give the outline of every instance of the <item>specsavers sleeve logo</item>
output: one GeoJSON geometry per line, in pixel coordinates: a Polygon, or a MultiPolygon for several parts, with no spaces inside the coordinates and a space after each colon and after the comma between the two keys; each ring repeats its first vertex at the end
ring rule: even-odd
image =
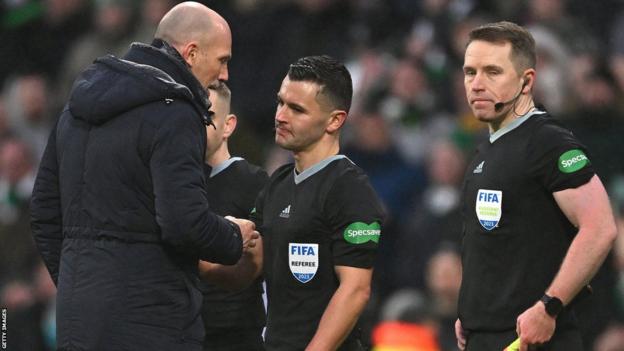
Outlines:
{"type": "Polygon", "coordinates": [[[350,243],[355,244],[361,244],[372,241],[378,244],[381,233],[381,226],[379,222],[375,222],[368,224],[361,222],[354,222],[348,226],[345,230],[343,234],[345,240],[350,243]]]}
{"type": "Polygon", "coordinates": [[[562,154],[559,158],[558,163],[558,167],[561,172],[566,173],[572,173],[577,171],[589,164],[589,160],[581,149],[574,149],[566,152],[562,154]]]}

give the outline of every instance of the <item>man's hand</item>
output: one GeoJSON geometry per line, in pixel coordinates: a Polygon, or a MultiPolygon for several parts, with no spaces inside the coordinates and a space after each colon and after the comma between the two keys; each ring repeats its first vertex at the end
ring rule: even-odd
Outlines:
{"type": "Polygon", "coordinates": [[[547,314],[544,304],[540,301],[538,302],[521,314],[517,319],[517,324],[516,331],[521,340],[520,351],[527,351],[529,345],[542,344],[549,341],[554,333],[556,324],[556,319],[547,314]]]}
{"type": "Polygon", "coordinates": [[[229,266],[202,261],[199,262],[199,267],[200,277],[227,290],[234,291],[238,291],[248,286],[261,274],[263,262],[263,252],[262,239],[259,234],[255,229],[255,224],[248,220],[227,216],[225,218],[238,225],[241,231],[243,239],[243,253],[240,260],[234,265],[229,266]]]}
{"type": "Polygon", "coordinates": [[[256,241],[259,237],[259,232],[255,230],[255,224],[251,221],[245,219],[241,219],[230,216],[226,216],[225,219],[229,220],[239,226],[242,235],[243,243],[243,253],[246,253],[256,246],[256,241]]]}
{"type": "Polygon", "coordinates": [[[465,350],[466,344],[466,339],[464,331],[462,327],[460,319],[458,318],[455,323],[455,333],[457,340],[457,345],[460,351],[461,350],[465,350]]]}

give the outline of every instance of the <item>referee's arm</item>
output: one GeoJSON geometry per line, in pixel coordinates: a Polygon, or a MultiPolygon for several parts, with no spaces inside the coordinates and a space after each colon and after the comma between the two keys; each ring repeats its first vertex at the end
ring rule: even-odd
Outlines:
{"type": "Polygon", "coordinates": [[[234,265],[225,265],[199,260],[199,274],[201,279],[230,291],[238,291],[244,289],[253,283],[261,274],[263,265],[263,245],[262,238],[260,237],[255,240],[255,246],[244,250],[240,260],[234,265]]]}
{"type": "Polygon", "coordinates": [[[332,297],[323,314],[316,332],[313,338],[306,349],[306,351],[321,350],[334,350],[338,348],[349,334],[353,328],[370,297],[370,290],[372,275],[372,268],[360,268],[344,266],[335,266],[335,271],[340,282],[338,288],[332,297]]]}
{"type": "MultiPolygon", "coordinates": [[[[559,298],[564,306],[570,303],[583,286],[587,285],[597,271],[609,252],[616,237],[616,227],[608,197],[603,185],[598,176],[594,175],[587,183],[576,188],[563,190],[553,193],[554,198],[562,211],[571,223],[577,227],[578,231],[570,246],[561,266],[555,278],[545,293],[559,298]]],[[[543,303],[538,301],[534,306],[530,308],[518,317],[517,330],[522,342],[521,348],[531,344],[544,342],[550,339],[554,331],[555,319],[547,314],[543,303]]]]}

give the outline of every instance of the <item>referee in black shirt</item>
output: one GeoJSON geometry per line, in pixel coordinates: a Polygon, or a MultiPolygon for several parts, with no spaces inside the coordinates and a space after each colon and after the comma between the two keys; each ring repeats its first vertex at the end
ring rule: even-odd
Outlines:
{"type": "Polygon", "coordinates": [[[329,56],[303,57],[291,65],[277,95],[275,142],[281,147],[292,152],[295,162],[282,166],[274,172],[256,200],[256,206],[251,216],[262,235],[262,240],[233,267],[222,266],[207,273],[211,276],[218,271],[230,284],[237,285],[257,273],[258,261],[262,266],[267,288],[268,310],[265,348],[269,351],[319,350],[361,351],[365,349],[357,321],[369,299],[374,258],[381,235],[384,213],[381,203],[364,172],[339,151],[339,136],[348,114],[352,96],[352,84],[350,75],[344,65],[329,56]],[[260,253],[255,250],[260,247],[264,248],[260,253]]]}
{"type": "Polygon", "coordinates": [[[549,116],[547,112],[535,106],[531,92],[536,80],[535,42],[530,33],[521,27],[509,22],[498,22],[478,27],[470,33],[463,67],[467,99],[475,117],[489,125],[490,137],[478,149],[467,169],[463,189],[463,212],[464,226],[462,254],[463,278],[460,294],[456,332],[460,349],[484,351],[489,350],[499,351],[519,337],[521,350],[534,349],[570,351],[582,350],[582,342],[570,303],[589,282],[605,258],[615,238],[616,230],[608,198],[602,183],[595,173],[587,150],[570,132],[549,116]]]}
{"type": "MultiPolygon", "coordinates": [[[[268,179],[267,172],[239,157],[231,157],[228,147],[228,139],[236,129],[237,117],[230,113],[231,92],[225,83],[219,82],[209,86],[211,109],[214,113],[211,125],[207,126],[206,172],[207,184],[207,194],[212,210],[219,215],[240,218],[248,218],[254,206],[256,196],[268,179]]],[[[218,351],[255,351],[264,350],[262,332],[265,322],[265,311],[262,295],[262,278],[256,278],[252,285],[240,291],[231,292],[205,282],[201,286],[203,294],[202,316],[206,332],[203,350],[218,351]]],[[[200,266],[210,266],[208,262],[202,262],[200,266]]]]}

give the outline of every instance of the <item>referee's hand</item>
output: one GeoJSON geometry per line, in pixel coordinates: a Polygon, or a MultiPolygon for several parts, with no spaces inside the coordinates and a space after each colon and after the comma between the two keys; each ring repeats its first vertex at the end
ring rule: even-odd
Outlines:
{"type": "Polygon", "coordinates": [[[226,216],[225,218],[238,225],[240,229],[242,235],[243,245],[243,254],[254,248],[259,237],[259,232],[255,230],[255,223],[251,221],[244,219],[237,218],[230,216],[226,216]]]}
{"type": "Polygon", "coordinates": [[[457,345],[460,351],[461,350],[465,350],[466,344],[466,340],[465,333],[462,327],[460,319],[458,318],[455,323],[455,332],[457,340],[457,345]]]}
{"type": "Polygon", "coordinates": [[[516,331],[520,339],[520,351],[524,351],[531,350],[529,346],[542,344],[547,342],[551,339],[555,329],[556,321],[552,316],[548,315],[542,302],[538,301],[538,302],[521,314],[517,319],[517,324],[516,331]]]}

